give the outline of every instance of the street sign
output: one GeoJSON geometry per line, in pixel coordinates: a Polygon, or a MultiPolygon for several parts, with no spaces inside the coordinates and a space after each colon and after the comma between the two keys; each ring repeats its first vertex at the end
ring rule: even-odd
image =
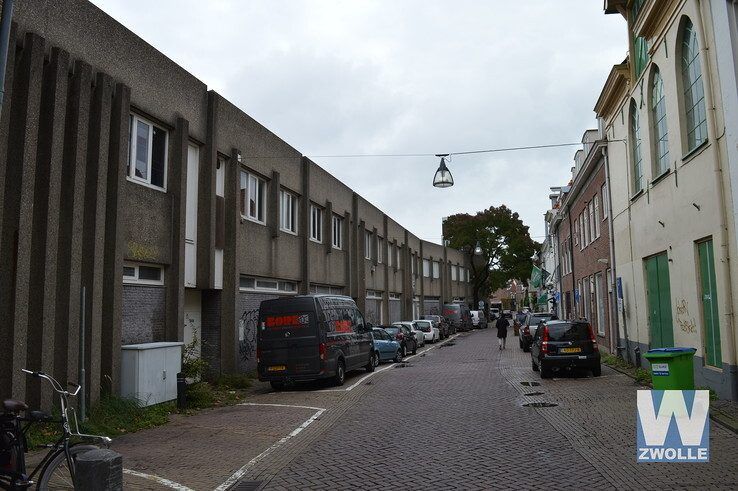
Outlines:
{"type": "Polygon", "coordinates": [[[484,308],[484,301],[481,301],[481,299],[478,303],[479,310],[483,310],[484,308]]]}

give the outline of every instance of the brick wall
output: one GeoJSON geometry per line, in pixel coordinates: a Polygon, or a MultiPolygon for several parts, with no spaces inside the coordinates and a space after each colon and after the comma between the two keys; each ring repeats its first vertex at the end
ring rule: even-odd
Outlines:
{"type": "Polygon", "coordinates": [[[122,344],[135,344],[161,341],[165,340],[166,311],[165,288],[160,286],[124,285],[122,295],[122,344]]]}
{"type": "Polygon", "coordinates": [[[219,374],[221,369],[220,360],[220,318],[221,290],[202,290],[201,334],[202,340],[202,357],[209,365],[209,371],[211,376],[219,374]]]}

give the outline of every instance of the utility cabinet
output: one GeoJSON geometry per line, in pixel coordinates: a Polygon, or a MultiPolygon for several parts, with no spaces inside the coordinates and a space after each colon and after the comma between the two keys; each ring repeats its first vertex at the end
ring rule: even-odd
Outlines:
{"type": "Polygon", "coordinates": [[[137,399],[145,406],[151,405],[176,399],[177,395],[177,375],[181,370],[181,363],[183,342],[158,342],[127,345],[122,346],[121,371],[121,397],[137,399]]]}

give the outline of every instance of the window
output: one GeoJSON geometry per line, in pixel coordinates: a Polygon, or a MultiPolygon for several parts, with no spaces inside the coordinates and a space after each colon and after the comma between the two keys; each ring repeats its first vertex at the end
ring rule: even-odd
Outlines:
{"type": "Polygon", "coordinates": [[[579,243],[579,239],[578,234],[579,236],[578,216],[574,221],[573,228],[574,226],[573,241],[574,245],[578,245],[579,243]]]}
{"type": "Polygon", "coordinates": [[[453,281],[457,281],[458,273],[458,266],[454,265],[452,265],[451,268],[451,280],[453,281]]]}
{"type": "Polygon", "coordinates": [[[663,86],[663,82],[658,67],[654,67],[651,98],[652,102],[651,106],[652,112],[654,143],[655,165],[655,170],[654,175],[658,176],[667,171],[669,167],[668,156],[669,158],[668,141],[668,135],[666,113],[666,104],[663,86]]]}
{"type": "Polygon", "coordinates": [[[440,277],[440,263],[437,261],[433,261],[432,264],[433,274],[433,278],[436,279],[440,277]]]}
{"type": "Polygon", "coordinates": [[[383,238],[378,236],[377,241],[377,263],[382,263],[383,261],[384,240],[383,238]]]}
{"type": "Polygon", "coordinates": [[[240,178],[241,213],[243,217],[261,223],[265,223],[266,193],[266,181],[256,176],[245,171],[241,171],[240,178]]]}
{"type": "Polygon", "coordinates": [[[591,239],[590,231],[589,218],[587,206],[586,205],[582,215],[583,225],[583,236],[582,247],[586,247],[590,243],[591,239]]]}
{"type": "Polygon", "coordinates": [[[401,248],[399,245],[396,249],[396,268],[399,269],[401,268],[401,248]]]}
{"type": "Polygon", "coordinates": [[[413,254],[411,254],[410,262],[411,266],[411,275],[414,276],[416,275],[416,262],[415,255],[413,254]]]}
{"type": "Polygon", "coordinates": [[[609,196],[608,192],[607,183],[602,185],[601,190],[603,209],[603,220],[609,217],[609,196]]]}
{"type": "Polygon", "coordinates": [[[649,60],[648,51],[648,45],[646,39],[643,37],[636,37],[634,40],[634,49],[635,53],[634,60],[635,60],[634,64],[635,78],[638,79],[643,72],[649,60]]]}
{"type": "Polygon", "coordinates": [[[284,231],[295,234],[297,233],[297,198],[289,192],[282,190],[281,193],[281,219],[280,228],[284,231]]]}
{"type": "Polygon", "coordinates": [[[322,242],[323,211],[322,209],[316,206],[311,204],[310,209],[311,217],[310,230],[310,234],[309,238],[314,241],[320,243],[322,242]]]}
{"type": "Polygon", "coordinates": [[[297,291],[297,286],[296,282],[265,278],[259,278],[249,277],[245,275],[240,275],[239,282],[239,289],[242,291],[251,291],[270,292],[290,294],[295,294],[297,291]]]}
{"type": "Polygon", "coordinates": [[[681,61],[682,79],[684,94],[684,105],[686,120],[687,152],[695,149],[707,139],[707,129],[704,93],[699,53],[699,45],[696,32],[692,23],[688,19],[683,27],[681,49],[681,61]]]}
{"type": "Polygon", "coordinates": [[[631,118],[630,133],[631,131],[631,144],[633,176],[633,195],[643,190],[643,174],[641,148],[640,123],[638,109],[634,100],[631,100],[630,114],[631,118]]]}
{"type": "Polygon", "coordinates": [[[388,266],[392,267],[393,266],[394,258],[393,244],[392,243],[388,241],[387,244],[387,262],[388,266]]]}
{"type": "Polygon", "coordinates": [[[371,255],[372,247],[372,232],[365,230],[365,259],[371,260],[372,258],[372,253],[371,255]]]}
{"type": "Polygon", "coordinates": [[[332,218],[332,247],[338,249],[342,249],[343,219],[335,214],[332,218]]]}
{"type": "Polygon", "coordinates": [[[129,159],[127,170],[127,174],[132,180],[160,188],[165,189],[167,152],[167,131],[136,115],[131,115],[130,122],[129,159]]]}
{"type": "Polygon", "coordinates": [[[154,285],[164,285],[163,271],[162,267],[158,266],[142,264],[129,263],[125,262],[123,268],[123,282],[129,284],[154,285]]]}
{"type": "Polygon", "coordinates": [[[322,294],[343,295],[344,291],[344,287],[336,287],[327,285],[311,284],[310,287],[310,293],[322,294]]]}
{"type": "Polygon", "coordinates": [[[600,223],[601,221],[600,214],[599,197],[596,193],[593,198],[593,214],[594,218],[593,220],[594,224],[595,238],[600,237],[600,223]]]}
{"type": "Polygon", "coordinates": [[[597,236],[597,228],[596,224],[597,220],[594,211],[594,202],[590,201],[588,205],[589,221],[589,232],[590,238],[589,243],[593,242],[597,236]]]}
{"type": "Polygon", "coordinates": [[[398,293],[390,293],[389,295],[389,299],[394,300],[400,300],[401,298],[400,294],[398,293]]]}
{"type": "Polygon", "coordinates": [[[366,298],[371,299],[382,299],[382,293],[381,291],[371,290],[366,290],[366,298]]]}
{"type": "Polygon", "coordinates": [[[430,261],[427,259],[423,259],[423,277],[430,277],[430,261]]]}

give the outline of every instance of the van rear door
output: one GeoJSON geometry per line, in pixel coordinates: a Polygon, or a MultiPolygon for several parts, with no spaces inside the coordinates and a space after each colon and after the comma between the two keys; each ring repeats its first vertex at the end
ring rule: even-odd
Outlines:
{"type": "Polygon", "coordinates": [[[320,371],[319,338],[318,323],[314,312],[288,312],[284,313],[265,313],[260,320],[259,329],[258,345],[260,349],[260,362],[262,374],[268,377],[278,375],[290,376],[316,374],[320,371]]]}

